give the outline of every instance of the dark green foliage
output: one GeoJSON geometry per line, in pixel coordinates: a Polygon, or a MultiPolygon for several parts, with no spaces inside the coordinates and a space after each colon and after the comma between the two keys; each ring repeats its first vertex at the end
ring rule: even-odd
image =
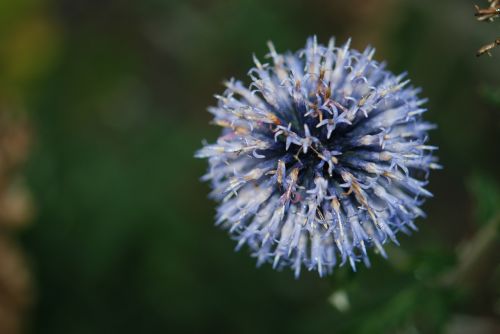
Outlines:
{"type": "Polygon", "coordinates": [[[27,0],[0,2],[1,57],[0,96],[13,96],[30,114],[36,136],[26,173],[38,210],[36,220],[21,238],[30,258],[36,280],[38,302],[31,319],[33,334],[109,333],[441,333],[459,314],[490,320],[498,319],[499,288],[498,247],[483,255],[479,271],[486,270],[480,286],[464,284],[454,276],[462,261],[456,252],[457,246],[469,242],[499,214],[499,56],[475,59],[475,48],[489,37],[472,33],[476,27],[471,4],[452,1],[382,1],[365,8],[365,1],[221,1],[75,1],[55,0],[44,2],[27,0]],[[263,57],[266,40],[272,39],[279,50],[299,48],[306,36],[316,33],[323,43],[333,34],[341,41],[352,35],[354,47],[363,48],[368,41],[378,48],[377,59],[387,59],[392,71],[408,70],[413,81],[430,98],[428,119],[440,127],[430,134],[445,168],[431,177],[430,190],[436,195],[424,206],[429,218],[416,222],[421,231],[410,238],[400,237],[401,247],[390,247],[388,262],[372,253],[372,268],[353,273],[343,267],[326,280],[308,272],[296,281],[290,272],[279,273],[266,266],[258,270],[246,252],[233,253],[234,243],[213,226],[214,204],[207,199],[208,187],[198,181],[206,164],[191,157],[203,138],[215,139],[218,129],[206,125],[211,116],[204,109],[215,102],[211,94],[222,90],[221,81],[231,76],[243,78],[251,63],[252,51],[263,57]],[[330,301],[333,293],[340,291],[347,296],[350,308],[342,313],[330,301]]]}

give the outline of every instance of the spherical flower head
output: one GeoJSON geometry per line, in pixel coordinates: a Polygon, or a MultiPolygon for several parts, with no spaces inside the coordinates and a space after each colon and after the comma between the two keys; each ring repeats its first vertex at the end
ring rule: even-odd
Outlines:
{"type": "Polygon", "coordinates": [[[223,128],[222,133],[215,144],[207,144],[195,154],[201,158],[209,158],[209,171],[202,179],[210,181],[213,189],[211,195],[218,203],[216,223],[227,229],[237,242],[237,249],[246,244],[257,259],[258,265],[269,262],[276,268],[291,267],[298,278],[302,267],[317,271],[321,276],[348,262],[354,270],[360,260],[369,265],[368,252],[371,247],[385,257],[384,244],[389,241],[397,243],[396,235],[400,232],[408,233],[415,229],[414,220],[424,214],[420,208],[425,198],[432,195],[424,188],[430,169],[439,168],[432,153],[437,148],[427,145],[427,132],[435,126],[422,120],[424,99],[418,97],[420,90],[410,86],[405,74],[397,76],[385,69],[385,64],[373,60],[374,50],[369,47],[362,53],[350,48],[350,41],[338,48],[332,38],[326,46],[318,44],[314,36],[308,40],[305,48],[293,53],[279,54],[269,42],[271,64],[262,63],[254,57],[255,67],[248,72],[252,82],[247,89],[241,81],[231,80],[225,83],[227,88],[223,95],[217,95],[218,105],[208,109],[214,116],[213,123],[223,128]]]}

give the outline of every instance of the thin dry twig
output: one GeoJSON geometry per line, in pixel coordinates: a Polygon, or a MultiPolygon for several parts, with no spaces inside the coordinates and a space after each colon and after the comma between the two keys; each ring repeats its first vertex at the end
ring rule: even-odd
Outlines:
{"type": "MultiPolygon", "coordinates": [[[[496,18],[500,17],[500,0],[487,0],[491,5],[487,8],[480,8],[479,6],[475,5],[476,12],[475,15],[478,21],[493,22],[496,18]]],[[[478,57],[486,53],[491,57],[491,50],[500,45],[500,38],[498,38],[491,43],[485,45],[478,50],[476,54],[478,57]]]]}
{"type": "Polygon", "coordinates": [[[498,253],[499,247],[498,241],[500,222],[500,212],[493,217],[477,232],[475,236],[461,247],[458,254],[458,260],[457,267],[453,270],[449,272],[442,277],[442,283],[447,286],[458,285],[469,287],[479,286],[485,281],[485,277],[491,276],[491,271],[496,267],[490,263],[498,263],[499,257],[498,253]]]}
{"type": "Polygon", "coordinates": [[[477,51],[476,56],[478,57],[486,53],[490,56],[491,56],[491,50],[500,45],[500,38],[497,38],[494,42],[487,44],[482,47],[477,51]]]}
{"type": "Polygon", "coordinates": [[[483,9],[476,5],[475,4],[476,11],[475,15],[479,21],[492,21],[499,16],[500,16],[500,1],[498,0],[489,0],[490,4],[491,5],[487,8],[483,9]]]}

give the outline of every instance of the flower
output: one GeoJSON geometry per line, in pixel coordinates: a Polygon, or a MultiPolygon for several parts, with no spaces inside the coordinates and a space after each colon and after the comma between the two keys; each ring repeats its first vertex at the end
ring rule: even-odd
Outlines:
{"type": "Polygon", "coordinates": [[[213,123],[224,128],[216,144],[206,144],[195,155],[200,158],[208,158],[209,169],[203,180],[210,181],[213,189],[211,197],[219,202],[216,223],[226,229],[237,242],[237,249],[247,244],[256,258],[258,265],[268,262],[275,268],[291,267],[298,278],[302,265],[309,270],[317,270],[321,276],[348,262],[354,270],[361,260],[369,267],[368,249],[373,248],[386,258],[383,244],[389,241],[398,244],[396,233],[415,231],[414,219],[425,215],[420,206],[431,193],[425,189],[429,170],[440,167],[432,154],[436,147],[427,145],[427,132],[435,126],[422,120],[424,99],[417,97],[421,89],[410,87],[405,73],[397,76],[385,69],[385,64],[373,60],[374,49],[369,47],[362,53],[350,48],[350,41],[338,48],[333,37],[325,47],[313,37],[308,40],[305,48],[295,53],[279,54],[269,42],[271,64],[263,64],[254,56],[255,67],[248,72],[252,82],[247,89],[242,82],[233,79],[225,83],[227,88],[223,95],[216,95],[219,105],[208,109],[214,116],[213,123]]]}

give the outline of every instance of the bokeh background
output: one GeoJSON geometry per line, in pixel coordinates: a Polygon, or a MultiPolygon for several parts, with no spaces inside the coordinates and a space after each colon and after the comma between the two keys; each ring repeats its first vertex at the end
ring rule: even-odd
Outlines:
{"type": "Polygon", "coordinates": [[[475,58],[476,49],[500,35],[500,22],[488,24],[474,20],[472,1],[439,0],[307,0],[141,0],[1,0],[0,9],[0,333],[94,334],[110,333],[500,333],[500,49],[491,57],[475,58]],[[231,77],[245,79],[253,52],[263,59],[267,40],[273,40],[279,51],[299,49],[313,33],[325,44],[332,34],[341,42],[352,36],[354,47],[376,46],[378,60],[386,59],[392,72],[408,71],[414,85],[422,86],[429,100],[426,118],[438,124],[430,142],[440,147],[439,158],[445,169],[432,173],[430,187],[435,196],[424,205],[429,217],[416,222],[421,230],[411,237],[401,236],[401,247],[388,246],[389,260],[383,260],[372,253],[373,267],[353,273],[347,267],[322,280],[314,273],[306,273],[297,281],[289,271],[275,272],[268,265],[258,269],[246,250],[234,253],[234,242],[213,225],[214,203],[207,199],[208,185],[198,182],[207,165],[192,157],[204,137],[212,142],[220,130],[210,125],[206,107],[215,103],[213,95],[223,91],[222,81],[231,77]]]}

